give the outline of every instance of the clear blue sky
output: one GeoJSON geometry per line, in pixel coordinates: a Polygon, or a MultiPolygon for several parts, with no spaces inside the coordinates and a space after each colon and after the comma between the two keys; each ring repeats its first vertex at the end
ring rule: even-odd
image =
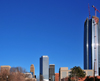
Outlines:
{"type": "MultiPolygon", "coordinates": [[[[80,66],[83,70],[83,48],[84,28],[84,23],[85,19],[89,16],[88,7],[88,3],[90,3],[90,11],[91,15],[94,15],[94,10],[92,7],[92,5],[96,6],[100,11],[100,0],[0,0],[0,65],[9,65],[13,67],[15,67],[19,66],[24,67],[29,73],[30,69],[30,65],[34,63],[35,69],[35,73],[38,77],[39,73],[39,58],[43,55],[48,55],[49,57],[49,64],[55,64],[55,73],[59,72],[59,68],[62,67],[69,67],[69,69],[75,66],[80,66]]],[[[97,14],[100,19],[100,15],[98,12],[97,14]]]]}

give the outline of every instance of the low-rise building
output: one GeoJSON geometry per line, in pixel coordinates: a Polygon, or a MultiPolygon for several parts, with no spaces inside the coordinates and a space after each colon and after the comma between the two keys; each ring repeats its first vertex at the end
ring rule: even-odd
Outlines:
{"type": "Polygon", "coordinates": [[[59,81],[59,73],[55,73],[55,81],[59,81]]]}
{"type": "Polygon", "coordinates": [[[84,71],[86,74],[86,76],[94,76],[94,70],[84,70],[84,71]]]}
{"type": "Polygon", "coordinates": [[[68,77],[68,67],[61,67],[59,70],[59,81],[62,81],[60,80],[66,77],[68,77]]]}
{"type": "Polygon", "coordinates": [[[11,66],[7,65],[3,66],[1,66],[0,69],[1,71],[6,70],[9,72],[10,72],[10,70],[11,66]]]}
{"type": "Polygon", "coordinates": [[[23,73],[25,74],[25,78],[32,78],[32,74],[30,73],[23,73]]]}
{"type": "Polygon", "coordinates": [[[35,77],[34,79],[31,73],[24,73],[25,75],[25,80],[37,81],[37,79],[35,77]]]}
{"type": "MultiPolygon", "coordinates": [[[[71,74],[71,70],[68,70],[68,67],[61,67],[59,70],[59,81],[63,81],[61,80],[63,79],[70,76],[71,74]]],[[[86,74],[86,76],[93,76],[94,74],[94,70],[83,70],[86,74]]]]}

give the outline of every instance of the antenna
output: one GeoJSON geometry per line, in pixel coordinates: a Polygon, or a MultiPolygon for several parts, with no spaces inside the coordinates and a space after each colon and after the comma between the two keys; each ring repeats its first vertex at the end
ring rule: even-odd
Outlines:
{"type": "Polygon", "coordinates": [[[91,18],[90,11],[90,7],[88,2],[88,6],[89,16],[89,20],[91,18]]]}

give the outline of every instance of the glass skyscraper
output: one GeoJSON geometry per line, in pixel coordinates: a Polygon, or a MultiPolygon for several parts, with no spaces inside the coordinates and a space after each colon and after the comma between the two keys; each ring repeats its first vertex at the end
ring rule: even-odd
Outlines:
{"type": "Polygon", "coordinates": [[[100,63],[100,27],[99,18],[98,18],[94,16],[90,19],[87,18],[84,24],[84,69],[94,69],[94,61],[95,63],[95,74],[96,76],[99,75],[100,71],[99,73],[100,63]]]}
{"type": "Polygon", "coordinates": [[[47,56],[42,56],[40,59],[40,77],[41,75],[40,80],[41,81],[41,76],[44,81],[49,81],[49,57],[47,56]]]}

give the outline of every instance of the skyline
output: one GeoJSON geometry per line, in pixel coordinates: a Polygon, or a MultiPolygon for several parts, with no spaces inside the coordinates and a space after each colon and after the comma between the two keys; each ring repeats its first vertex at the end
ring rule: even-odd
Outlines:
{"type": "MultiPolygon", "coordinates": [[[[99,1],[91,0],[93,1],[86,0],[82,1],[78,0],[65,1],[67,0],[59,1],[61,0],[55,1],[52,0],[50,1],[43,0],[38,2],[38,1],[33,0],[27,1],[28,0],[16,1],[11,0],[6,2],[2,0],[0,2],[0,51],[0,56],[3,58],[0,58],[0,66],[3,65],[9,65],[12,67],[20,66],[24,68],[29,72],[30,70],[30,64],[34,64],[35,69],[35,73],[38,77],[39,73],[39,58],[44,55],[48,55],[49,59],[49,64],[55,64],[55,73],[58,73],[60,67],[69,67],[69,69],[75,66],[80,66],[83,70],[83,55],[84,55],[83,51],[84,31],[84,23],[87,17],[89,17],[88,6],[88,2],[90,6],[90,14],[94,16],[95,11],[92,7],[92,5],[96,6],[98,10],[100,10],[99,1]]],[[[100,19],[100,13],[97,12],[97,17],[99,17],[100,19]]]]}

